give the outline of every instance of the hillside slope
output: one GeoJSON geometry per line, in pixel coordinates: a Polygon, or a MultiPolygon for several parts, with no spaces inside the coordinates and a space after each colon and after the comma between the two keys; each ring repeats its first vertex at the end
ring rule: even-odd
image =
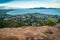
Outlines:
{"type": "Polygon", "coordinates": [[[0,29],[0,40],[60,40],[60,30],[59,29],[55,27],[43,26],[41,27],[28,27],[16,28],[4,28],[0,29]]]}

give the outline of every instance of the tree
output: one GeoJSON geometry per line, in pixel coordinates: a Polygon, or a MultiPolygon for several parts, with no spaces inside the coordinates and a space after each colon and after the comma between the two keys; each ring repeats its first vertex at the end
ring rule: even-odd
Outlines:
{"type": "Polygon", "coordinates": [[[0,12],[0,28],[8,27],[8,23],[9,21],[8,20],[4,20],[7,16],[7,12],[12,10],[3,10],[1,11],[0,12]]]}
{"type": "Polygon", "coordinates": [[[37,18],[36,23],[39,23],[41,25],[46,25],[46,21],[42,19],[38,19],[37,18]]]}

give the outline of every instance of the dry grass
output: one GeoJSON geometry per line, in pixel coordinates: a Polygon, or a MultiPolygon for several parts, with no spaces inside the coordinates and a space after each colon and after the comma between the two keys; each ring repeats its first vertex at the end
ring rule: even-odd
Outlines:
{"type": "MultiPolygon", "coordinates": [[[[60,39],[59,39],[60,37],[58,37],[57,32],[58,34],[59,29],[55,27],[43,26],[41,27],[28,27],[16,28],[4,28],[0,29],[0,40],[56,40],[60,40],[60,39]]],[[[60,34],[60,33],[59,32],[59,34],[60,34]]]]}

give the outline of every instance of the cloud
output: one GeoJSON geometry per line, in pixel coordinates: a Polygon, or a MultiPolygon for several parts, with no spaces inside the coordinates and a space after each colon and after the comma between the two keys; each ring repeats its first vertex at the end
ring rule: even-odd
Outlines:
{"type": "Polygon", "coordinates": [[[50,2],[56,3],[60,3],[60,0],[50,0],[50,2]]]}
{"type": "Polygon", "coordinates": [[[57,7],[58,8],[59,7],[60,9],[59,3],[60,5],[60,0],[9,0],[11,1],[7,0],[9,1],[2,4],[0,4],[0,6],[5,6],[10,7],[23,8],[27,8],[40,7],[57,7]]]}

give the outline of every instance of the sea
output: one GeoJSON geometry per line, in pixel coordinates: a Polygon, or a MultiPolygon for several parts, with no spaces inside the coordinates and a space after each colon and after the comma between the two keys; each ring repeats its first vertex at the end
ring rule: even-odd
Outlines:
{"type": "Polygon", "coordinates": [[[33,8],[29,9],[13,9],[13,10],[8,12],[8,14],[14,15],[23,14],[36,13],[46,14],[53,15],[59,15],[60,17],[60,8],[41,8],[37,9],[39,8],[34,9],[36,8],[33,8]]]}

